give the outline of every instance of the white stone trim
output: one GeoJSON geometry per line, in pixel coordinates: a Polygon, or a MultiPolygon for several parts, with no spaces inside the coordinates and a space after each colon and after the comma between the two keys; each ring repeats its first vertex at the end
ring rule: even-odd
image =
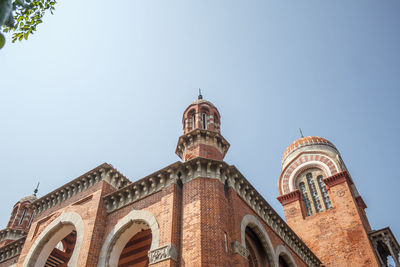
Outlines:
{"type": "Polygon", "coordinates": [[[146,229],[150,228],[152,232],[152,241],[150,251],[157,249],[159,246],[159,226],[157,221],[154,215],[148,211],[142,210],[133,210],[118,221],[118,223],[113,227],[105,240],[102,248],[100,254],[99,260],[98,267],[112,267],[117,266],[120,255],[127,242],[131,239],[130,238],[142,229],[146,229]]]}
{"type": "Polygon", "coordinates": [[[283,255],[282,256],[289,265],[289,267],[297,267],[297,265],[289,250],[287,249],[285,245],[278,245],[275,250],[275,266],[279,266],[279,256],[283,255]]]}
{"type": "Polygon", "coordinates": [[[75,230],[77,234],[74,250],[68,264],[69,267],[76,267],[78,263],[78,259],[84,234],[84,224],[80,214],[73,212],[67,212],[60,215],[47,226],[37,238],[31,247],[22,266],[25,267],[43,267],[49,256],[56,245],[60,241],[73,230],[75,230]]]}
{"type": "MultiPolygon", "coordinates": [[[[296,177],[304,170],[308,168],[314,168],[312,167],[318,168],[322,168],[325,172],[327,176],[328,177],[332,176],[332,174],[328,166],[324,163],[320,161],[307,161],[298,166],[291,174],[288,181],[289,187],[289,192],[291,192],[295,190],[296,189],[295,182],[296,177]]],[[[282,184],[282,192],[284,192],[283,183],[282,184]]],[[[333,160],[329,158],[331,161],[333,160]]]]}
{"type": "Polygon", "coordinates": [[[265,252],[266,252],[268,261],[271,266],[274,263],[275,255],[274,249],[271,241],[267,232],[258,219],[254,216],[250,214],[246,214],[242,219],[241,224],[241,246],[247,249],[245,239],[245,230],[248,225],[255,233],[256,233],[260,240],[263,245],[265,252]]]}

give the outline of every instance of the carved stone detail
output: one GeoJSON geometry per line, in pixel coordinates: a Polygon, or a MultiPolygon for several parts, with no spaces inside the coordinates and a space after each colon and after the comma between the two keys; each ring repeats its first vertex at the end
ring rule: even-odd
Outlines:
{"type": "Polygon", "coordinates": [[[27,237],[23,237],[10,243],[0,248],[0,263],[6,261],[11,258],[18,256],[21,252],[24,244],[25,242],[25,238],[27,237]]]}
{"type": "Polygon", "coordinates": [[[249,251],[244,247],[243,247],[241,243],[237,241],[235,241],[231,243],[232,253],[235,254],[237,254],[236,253],[240,255],[246,259],[247,259],[249,255],[249,251]]]}
{"type": "Polygon", "coordinates": [[[109,183],[114,187],[118,189],[127,185],[131,183],[131,182],[110,165],[106,163],[104,163],[91,171],[75,179],[67,184],[44,196],[34,201],[30,206],[34,210],[34,214],[37,215],[44,211],[53,207],[81,192],[88,189],[90,187],[103,180],[109,183]]]}
{"type": "Polygon", "coordinates": [[[152,264],[160,262],[169,259],[173,259],[171,260],[177,261],[178,254],[177,251],[176,247],[171,243],[169,244],[164,246],[148,252],[149,262],[149,264],[152,264]]]}

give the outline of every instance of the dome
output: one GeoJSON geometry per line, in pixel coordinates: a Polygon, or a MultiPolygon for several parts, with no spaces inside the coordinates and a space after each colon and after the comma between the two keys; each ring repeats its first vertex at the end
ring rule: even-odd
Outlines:
{"type": "Polygon", "coordinates": [[[17,202],[22,203],[28,201],[31,203],[37,199],[38,198],[34,195],[29,195],[31,196],[27,196],[22,198],[17,202]]]}
{"type": "Polygon", "coordinates": [[[306,136],[308,137],[303,137],[297,140],[288,146],[288,147],[285,151],[282,158],[282,165],[285,160],[289,154],[302,147],[313,145],[327,145],[333,147],[335,150],[336,148],[331,142],[324,138],[316,136],[306,136]]]}

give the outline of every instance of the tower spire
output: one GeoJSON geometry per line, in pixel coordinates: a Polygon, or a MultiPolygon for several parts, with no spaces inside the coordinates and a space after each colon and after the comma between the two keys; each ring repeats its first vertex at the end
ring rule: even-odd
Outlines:
{"type": "Polygon", "coordinates": [[[304,136],[301,128],[299,128],[300,134],[302,139],[303,137],[304,139],[304,136]]]}
{"type": "Polygon", "coordinates": [[[35,197],[38,192],[38,190],[40,183],[41,182],[38,182],[37,186],[34,191],[34,195],[35,197]]]}
{"type": "Polygon", "coordinates": [[[203,97],[201,93],[201,89],[199,87],[199,94],[198,98],[199,100],[203,99],[203,97]]]}

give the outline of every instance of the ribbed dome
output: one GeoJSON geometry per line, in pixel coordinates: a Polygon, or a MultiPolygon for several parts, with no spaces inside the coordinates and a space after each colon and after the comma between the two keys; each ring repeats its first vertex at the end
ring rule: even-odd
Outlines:
{"type": "Polygon", "coordinates": [[[297,149],[305,146],[314,145],[327,145],[332,147],[336,149],[336,148],[331,142],[324,138],[316,136],[309,136],[298,139],[290,145],[288,147],[285,151],[282,158],[282,163],[283,163],[286,157],[291,153],[297,149]]]}

